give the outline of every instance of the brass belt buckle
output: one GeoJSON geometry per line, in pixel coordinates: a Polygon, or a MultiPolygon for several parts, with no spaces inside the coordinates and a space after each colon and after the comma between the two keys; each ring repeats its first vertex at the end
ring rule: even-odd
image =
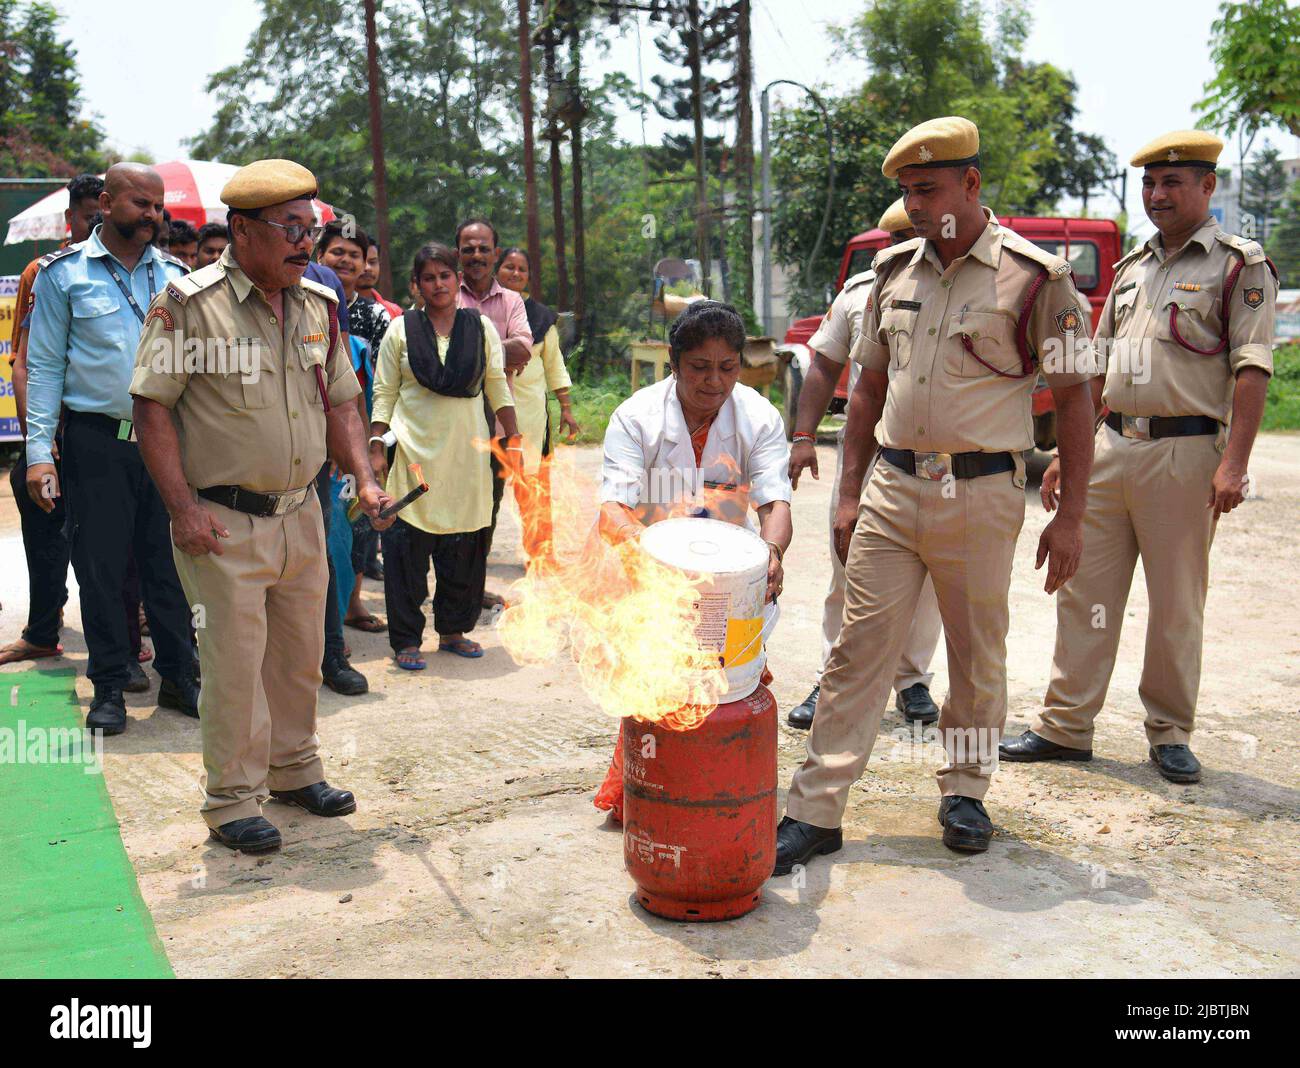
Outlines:
{"type": "Polygon", "coordinates": [[[1122,415],[1122,436],[1139,440],[1151,440],[1150,425],[1150,417],[1141,417],[1122,415]]]}
{"type": "Polygon", "coordinates": [[[272,514],[277,516],[287,514],[295,509],[305,497],[306,489],[292,493],[276,495],[275,506],[272,514]]]}
{"type": "Polygon", "coordinates": [[[941,481],[948,477],[952,474],[952,458],[951,454],[940,452],[914,452],[914,470],[917,477],[933,481],[941,481]]]}

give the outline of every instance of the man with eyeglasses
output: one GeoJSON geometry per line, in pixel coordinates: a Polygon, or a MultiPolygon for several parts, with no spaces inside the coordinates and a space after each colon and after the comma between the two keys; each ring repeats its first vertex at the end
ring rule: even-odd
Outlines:
{"type": "Polygon", "coordinates": [[[269,797],[326,817],[350,814],[357,806],[352,794],[325,783],[316,734],[317,693],[321,679],[327,575],[323,525],[314,480],[328,453],[355,481],[361,508],[382,528],[378,512],[390,499],[380,490],[368,461],[365,432],[355,403],[360,387],[342,343],[333,290],[302,278],[320,228],[314,224],[315,176],[288,160],[261,160],[237,171],[221,193],[230,210],[230,244],[217,262],[171,283],[150,309],[131,386],[142,454],[171,514],[175,562],[196,614],[204,676],[200,704],[206,784],[203,814],[212,838],[235,850],[254,854],[280,848],[281,834],[261,813],[269,797]]]}

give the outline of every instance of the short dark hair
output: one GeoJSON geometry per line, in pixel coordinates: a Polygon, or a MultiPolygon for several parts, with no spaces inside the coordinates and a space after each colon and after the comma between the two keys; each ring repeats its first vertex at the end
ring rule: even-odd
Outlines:
{"type": "Polygon", "coordinates": [[[369,238],[365,231],[355,225],[340,219],[335,219],[325,224],[324,228],[315,248],[315,254],[317,258],[329,248],[332,242],[339,240],[344,240],[357,245],[361,249],[363,258],[368,247],[369,238]]]}
{"type": "Polygon", "coordinates": [[[464,219],[456,228],[454,242],[457,249],[459,248],[459,239],[464,229],[472,225],[481,225],[486,227],[491,232],[494,246],[500,245],[498,232],[487,218],[479,216],[464,219]]]}
{"type": "Polygon", "coordinates": [[[433,262],[439,263],[454,271],[459,271],[459,258],[457,252],[444,244],[436,242],[431,242],[422,246],[416,253],[414,258],[411,277],[413,281],[417,281],[424,267],[433,262]]]}
{"type": "Polygon", "coordinates": [[[226,234],[228,242],[232,245],[234,237],[232,221],[235,216],[241,216],[252,219],[261,219],[261,209],[248,209],[230,208],[227,215],[226,234]]]}
{"type": "Polygon", "coordinates": [[[229,236],[226,226],[219,223],[211,222],[205,224],[197,230],[196,239],[200,245],[205,241],[213,237],[220,237],[229,241],[229,236]]]}
{"type": "Polygon", "coordinates": [[[531,263],[529,259],[527,251],[517,246],[510,246],[499,251],[497,261],[497,267],[499,268],[506,258],[511,255],[518,255],[522,256],[528,265],[531,273],[531,263]]]}
{"type": "Polygon", "coordinates": [[[724,341],[738,353],[743,351],[746,335],[743,319],[733,305],[711,300],[703,300],[691,304],[673,321],[668,334],[670,364],[676,368],[682,354],[698,347],[709,339],[718,338],[724,341]]]}
{"type": "Polygon", "coordinates": [[[65,187],[68,193],[70,207],[78,202],[86,200],[97,200],[104,187],[104,179],[92,174],[81,174],[70,180],[65,187]]]}
{"type": "Polygon", "coordinates": [[[197,243],[198,239],[198,233],[190,223],[184,220],[173,219],[169,228],[169,241],[170,245],[197,243]]]}

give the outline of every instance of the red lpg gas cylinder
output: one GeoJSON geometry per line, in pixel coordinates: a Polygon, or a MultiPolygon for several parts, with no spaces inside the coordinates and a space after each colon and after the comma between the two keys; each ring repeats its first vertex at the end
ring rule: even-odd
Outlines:
{"type": "Polygon", "coordinates": [[[623,719],[625,864],[636,884],[636,900],[650,912],[667,918],[689,921],[723,920],[742,916],[758,906],[763,883],[771,876],[775,860],[777,742],[777,706],[769,690],[761,685],[748,698],[720,705],[694,730],[678,731],[628,718],[623,719]]]}

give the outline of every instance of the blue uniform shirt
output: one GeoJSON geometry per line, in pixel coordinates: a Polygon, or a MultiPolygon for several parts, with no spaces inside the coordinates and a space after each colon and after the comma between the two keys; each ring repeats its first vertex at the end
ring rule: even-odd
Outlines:
{"type": "Polygon", "coordinates": [[[142,325],[107,268],[110,261],[144,313],[151,302],[149,271],[152,265],[154,296],[186,271],[150,245],[130,272],[103,246],[98,226],[87,240],[40,271],[36,278],[28,344],[28,424],[27,457],[29,464],[52,462],[51,448],[63,405],[74,411],[101,414],[123,420],[132,418],[132,399],[129,390],[142,325]]]}

